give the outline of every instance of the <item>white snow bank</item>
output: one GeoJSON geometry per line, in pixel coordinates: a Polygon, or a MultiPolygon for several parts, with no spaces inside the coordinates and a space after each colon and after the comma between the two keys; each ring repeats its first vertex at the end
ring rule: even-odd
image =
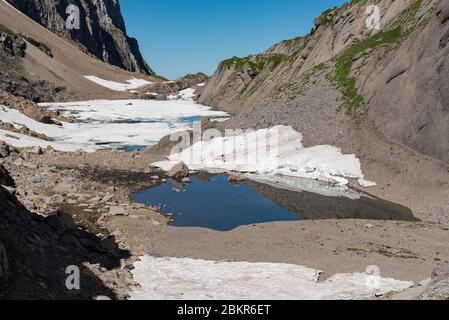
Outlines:
{"type": "Polygon", "coordinates": [[[195,92],[196,90],[192,88],[188,88],[183,90],[182,90],[176,95],[170,95],[166,98],[169,100],[180,100],[193,101],[193,100],[195,96],[195,92]]]}
{"type": "Polygon", "coordinates": [[[141,287],[131,290],[130,295],[132,300],[161,300],[165,299],[182,300],[297,300],[361,299],[370,298],[377,294],[383,294],[393,291],[400,291],[414,286],[412,282],[401,281],[363,273],[343,274],[338,274],[323,282],[318,282],[320,271],[297,265],[276,263],[222,262],[195,260],[187,258],[157,258],[149,256],[143,256],[134,265],[132,272],[134,279],[141,287]]]}
{"type": "MultiPolygon", "coordinates": [[[[225,137],[220,136],[202,140],[184,151],[170,156],[169,160],[175,163],[183,161],[191,170],[215,170],[256,173],[262,176],[270,177],[277,175],[311,179],[334,183],[344,186],[348,184],[347,178],[364,179],[361,169],[360,160],[353,154],[342,154],[340,149],[327,145],[323,145],[307,148],[302,145],[303,136],[291,127],[285,126],[278,126],[268,129],[262,129],[225,137]]],[[[363,180],[366,186],[368,181],[363,180]]]]}
{"type": "Polygon", "coordinates": [[[210,120],[213,122],[225,122],[231,119],[228,117],[224,117],[226,118],[215,118],[210,120]]]}
{"type": "Polygon", "coordinates": [[[213,111],[208,107],[196,104],[190,101],[169,101],[121,100],[113,101],[105,100],[92,101],[65,103],[42,104],[40,105],[76,118],[77,123],[64,123],[62,127],[40,123],[26,116],[14,109],[0,106],[0,120],[11,123],[19,128],[24,125],[35,132],[42,133],[54,139],[52,142],[38,140],[23,136],[20,141],[13,139],[6,139],[3,133],[1,139],[16,147],[41,146],[51,145],[55,150],[68,151],[81,149],[89,151],[105,148],[118,148],[128,146],[150,146],[155,144],[164,136],[180,131],[191,129],[193,118],[204,116],[223,116],[225,113],[213,111]]]}
{"type": "Polygon", "coordinates": [[[279,175],[263,176],[255,174],[244,174],[248,179],[271,186],[278,189],[288,190],[298,192],[298,190],[322,195],[326,197],[345,197],[353,200],[357,200],[361,198],[362,194],[345,186],[333,185],[319,181],[310,179],[301,178],[290,176],[279,175]]]}
{"type": "Polygon", "coordinates": [[[133,78],[129,80],[126,80],[127,83],[122,83],[103,79],[96,76],[83,76],[87,79],[97,84],[107,88],[114,91],[124,91],[137,89],[146,85],[147,85],[154,83],[143,79],[141,79],[133,78]]]}
{"type": "MultiPolygon", "coordinates": [[[[50,146],[54,149],[57,150],[70,152],[71,151],[75,151],[82,149],[81,146],[73,145],[52,141],[47,141],[35,138],[29,136],[8,131],[0,129],[0,140],[3,141],[12,146],[19,148],[36,147],[36,146],[40,147],[44,149],[50,146]]],[[[84,151],[85,150],[89,152],[95,150],[84,147],[84,151]]]]}

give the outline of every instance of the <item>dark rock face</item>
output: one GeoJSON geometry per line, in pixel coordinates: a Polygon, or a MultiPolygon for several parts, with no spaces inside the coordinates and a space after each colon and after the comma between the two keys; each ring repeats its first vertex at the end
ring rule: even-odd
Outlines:
{"type": "Polygon", "coordinates": [[[0,32],[0,50],[4,51],[6,53],[11,56],[15,56],[24,57],[25,55],[26,46],[26,42],[20,37],[13,35],[11,35],[5,32],[0,32]]]}
{"type": "Polygon", "coordinates": [[[154,92],[159,94],[155,95],[142,94],[139,98],[143,99],[156,100],[166,100],[167,96],[171,94],[176,94],[180,91],[189,88],[195,88],[195,86],[198,91],[201,88],[196,85],[206,82],[208,80],[208,76],[202,72],[194,74],[188,74],[182,77],[172,81],[157,82],[144,87],[141,91],[144,92],[154,92]]]}
{"type": "Polygon", "coordinates": [[[59,95],[65,90],[63,87],[57,86],[45,81],[36,81],[30,80],[23,76],[25,73],[19,59],[26,56],[27,41],[38,48],[46,54],[52,57],[52,53],[50,49],[43,44],[31,38],[17,34],[1,25],[0,26],[0,91],[4,90],[16,96],[22,97],[37,102],[57,100],[59,95]]]}
{"type": "Polygon", "coordinates": [[[33,19],[55,33],[61,36],[75,41],[81,45],[85,50],[106,62],[132,72],[140,72],[153,75],[154,73],[145,62],[140,52],[138,44],[136,40],[127,36],[124,20],[121,14],[119,0],[8,0],[8,2],[33,19]],[[68,16],[65,9],[71,4],[76,5],[80,10],[80,30],[75,29],[69,30],[66,27],[66,20],[68,16]]]}
{"type": "Polygon", "coordinates": [[[9,186],[14,186],[15,182],[14,181],[7,170],[0,164],[0,185],[9,186]]]}
{"type": "MultiPolygon", "coordinates": [[[[105,249],[97,250],[82,243],[90,243],[93,247],[102,245],[102,240],[95,235],[77,227],[71,217],[63,212],[59,212],[53,216],[45,217],[29,211],[21,204],[14,193],[0,185],[0,300],[90,300],[97,296],[107,296],[117,300],[117,294],[103,282],[92,270],[85,266],[86,262],[91,265],[98,264],[98,268],[103,268],[106,272],[120,267],[120,260],[128,258],[129,252],[117,249],[113,254],[105,249]],[[68,274],[66,269],[71,266],[77,267],[80,273],[81,284],[79,290],[70,290],[66,285],[68,274]]],[[[0,172],[0,180],[8,180],[10,175],[2,166],[0,172]]]]}

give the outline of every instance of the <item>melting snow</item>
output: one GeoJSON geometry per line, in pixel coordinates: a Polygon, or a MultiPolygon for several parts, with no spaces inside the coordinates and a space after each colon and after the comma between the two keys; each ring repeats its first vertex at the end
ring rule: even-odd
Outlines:
{"type": "Polygon", "coordinates": [[[156,144],[161,138],[169,134],[188,129],[192,127],[192,122],[190,118],[200,116],[224,116],[223,112],[212,111],[209,107],[196,104],[191,101],[164,101],[126,100],[111,101],[107,100],[80,102],[43,104],[48,108],[60,111],[62,114],[75,117],[77,121],[76,123],[64,123],[62,127],[40,123],[24,115],[17,110],[4,107],[0,107],[0,120],[14,124],[18,129],[24,125],[36,132],[44,134],[56,140],[50,142],[32,138],[24,135],[20,135],[6,131],[0,131],[0,140],[3,140],[16,147],[38,146],[45,147],[49,145],[58,150],[69,151],[81,149],[88,151],[104,148],[132,146],[147,146],[156,144]],[[8,133],[20,138],[19,140],[6,137],[8,133]]]}
{"type": "MultiPolygon", "coordinates": [[[[210,140],[204,140],[197,143],[180,153],[171,155],[169,159],[173,164],[182,161],[192,170],[216,170],[252,173],[267,177],[284,176],[313,179],[338,184],[343,186],[348,184],[348,178],[360,179],[364,186],[371,186],[376,184],[364,180],[360,160],[353,154],[342,154],[340,149],[329,145],[321,145],[307,148],[302,145],[303,136],[291,127],[285,126],[278,126],[268,129],[262,129],[232,136],[214,138],[210,140]]],[[[160,163],[155,163],[154,166],[160,166],[160,163]]],[[[163,165],[167,168],[167,162],[163,165]]]]}
{"type": "Polygon", "coordinates": [[[122,83],[103,79],[96,76],[83,76],[87,79],[111,90],[116,91],[124,91],[137,89],[146,85],[147,85],[154,83],[143,79],[132,78],[132,79],[125,81],[128,83],[122,83]]]}
{"type": "Polygon", "coordinates": [[[362,299],[371,298],[378,294],[383,294],[393,291],[401,291],[411,287],[413,283],[362,273],[344,274],[338,274],[323,282],[318,282],[321,271],[297,265],[276,263],[222,262],[195,260],[187,258],[157,258],[149,256],[143,256],[134,265],[132,272],[134,279],[141,287],[131,290],[130,295],[132,300],[161,300],[165,299],[184,300],[291,300],[297,300],[362,299]]]}
{"type": "Polygon", "coordinates": [[[186,88],[188,89],[181,90],[178,95],[170,95],[166,98],[169,100],[180,100],[193,101],[193,99],[195,96],[195,89],[191,88],[186,88]]]}

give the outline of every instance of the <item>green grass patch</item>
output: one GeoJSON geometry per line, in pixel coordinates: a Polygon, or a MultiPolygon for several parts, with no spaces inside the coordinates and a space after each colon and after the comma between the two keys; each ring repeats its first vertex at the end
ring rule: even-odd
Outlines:
{"type": "Polygon", "coordinates": [[[340,89],[343,95],[343,103],[337,108],[341,111],[344,107],[348,114],[354,115],[361,112],[360,108],[363,103],[363,97],[358,92],[356,85],[356,79],[350,76],[350,73],[354,57],[368,49],[372,49],[385,44],[390,44],[400,40],[404,35],[399,26],[391,30],[379,33],[359,43],[348,49],[335,60],[335,72],[327,77],[336,87],[340,89]]]}
{"type": "Polygon", "coordinates": [[[0,24],[0,32],[8,34],[12,36],[19,36],[20,34],[3,25],[4,24],[0,24]]]}
{"type": "Polygon", "coordinates": [[[232,67],[238,70],[242,70],[245,67],[249,66],[253,71],[259,72],[268,67],[270,71],[274,71],[279,65],[285,61],[287,61],[289,57],[287,55],[277,54],[273,54],[269,55],[251,56],[243,58],[235,57],[225,60],[221,64],[229,69],[232,67]]]}
{"type": "Polygon", "coordinates": [[[284,84],[278,87],[274,93],[275,98],[279,99],[282,94],[287,94],[290,100],[291,100],[302,94],[305,90],[310,84],[316,84],[316,78],[319,73],[323,72],[328,69],[329,65],[324,63],[320,64],[315,66],[310,70],[301,74],[296,81],[284,84]]]}

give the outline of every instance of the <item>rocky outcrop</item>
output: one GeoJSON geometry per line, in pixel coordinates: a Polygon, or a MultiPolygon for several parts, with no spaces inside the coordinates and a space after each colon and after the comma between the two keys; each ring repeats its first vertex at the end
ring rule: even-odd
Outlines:
{"type": "Polygon", "coordinates": [[[0,27],[0,50],[1,50],[10,56],[16,56],[23,57],[25,56],[26,44],[23,38],[13,34],[5,32],[2,32],[0,27]]]}
{"type": "Polygon", "coordinates": [[[53,111],[47,108],[41,107],[32,101],[26,99],[21,97],[17,97],[5,91],[0,90],[0,105],[6,106],[18,110],[25,115],[39,122],[48,124],[52,124],[61,125],[57,121],[69,122],[73,122],[73,119],[66,117],[62,115],[58,112],[53,111]]]}
{"type": "MultiPolygon", "coordinates": [[[[115,299],[124,297],[111,288],[121,283],[122,288],[127,287],[119,273],[124,273],[121,268],[121,259],[126,259],[130,254],[126,251],[119,249],[111,237],[102,238],[83,229],[78,227],[70,215],[60,210],[47,217],[29,211],[20,203],[15,194],[17,189],[0,186],[0,299],[14,300],[19,299],[94,299],[98,296],[107,296],[115,299]],[[82,282],[79,290],[71,290],[66,285],[67,279],[72,273],[67,273],[69,267],[73,270],[78,270],[82,282]]],[[[0,180],[10,180],[9,174],[4,168],[0,166],[0,180]]],[[[130,283],[130,279],[126,279],[126,283],[130,283]]]]}
{"type": "Polygon", "coordinates": [[[0,164],[0,185],[7,186],[14,186],[14,181],[2,164],[0,164]]]}
{"type": "Polygon", "coordinates": [[[208,79],[208,76],[202,72],[194,74],[188,74],[184,76],[173,81],[156,82],[144,87],[139,89],[139,92],[141,92],[140,98],[144,99],[148,99],[165,100],[169,94],[176,94],[180,91],[188,88],[192,88],[197,87],[197,89],[202,88],[197,85],[205,83],[208,79]]]}
{"type": "Polygon", "coordinates": [[[8,0],[8,2],[40,24],[57,34],[78,43],[88,52],[100,59],[106,62],[132,72],[139,72],[152,75],[155,74],[146,63],[141,55],[137,40],[127,36],[124,20],[121,13],[118,0],[77,0],[73,1],[63,0],[8,0]],[[68,16],[66,9],[70,4],[75,5],[80,9],[80,29],[67,30],[66,25],[66,20],[68,16]]]}
{"type": "Polygon", "coordinates": [[[275,118],[273,113],[287,103],[291,114],[303,107],[295,104],[304,95],[308,95],[307,103],[316,103],[325,88],[330,84],[341,92],[341,96],[332,101],[335,111],[333,115],[319,111],[320,105],[312,105],[316,123],[325,117],[340,123],[339,111],[358,124],[364,125],[378,132],[390,142],[407,146],[418,152],[449,163],[449,98],[448,94],[449,38],[448,0],[381,0],[376,2],[381,12],[380,30],[369,30],[366,26],[366,13],[367,1],[353,1],[339,8],[328,10],[315,20],[315,27],[310,34],[277,44],[264,53],[244,58],[233,58],[222,62],[203,90],[199,98],[200,103],[219,107],[235,114],[247,114],[247,118],[260,117],[258,124],[268,121],[271,125],[284,124],[281,120],[282,116],[275,118]],[[325,79],[316,80],[315,74],[325,73],[325,79]],[[272,110],[271,115],[256,110],[272,110]]]}
{"type": "Polygon", "coordinates": [[[53,101],[59,97],[65,89],[62,87],[51,84],[46,81],[35,81],[27,79],[24,75],[26,73],[20,59],[26,57],[27,41],[52,58],[52,52],[46,45],[29,37],[19,34],[0,24],[0,89],[21,97],[37,102],[46,101],[53,101]]]}

